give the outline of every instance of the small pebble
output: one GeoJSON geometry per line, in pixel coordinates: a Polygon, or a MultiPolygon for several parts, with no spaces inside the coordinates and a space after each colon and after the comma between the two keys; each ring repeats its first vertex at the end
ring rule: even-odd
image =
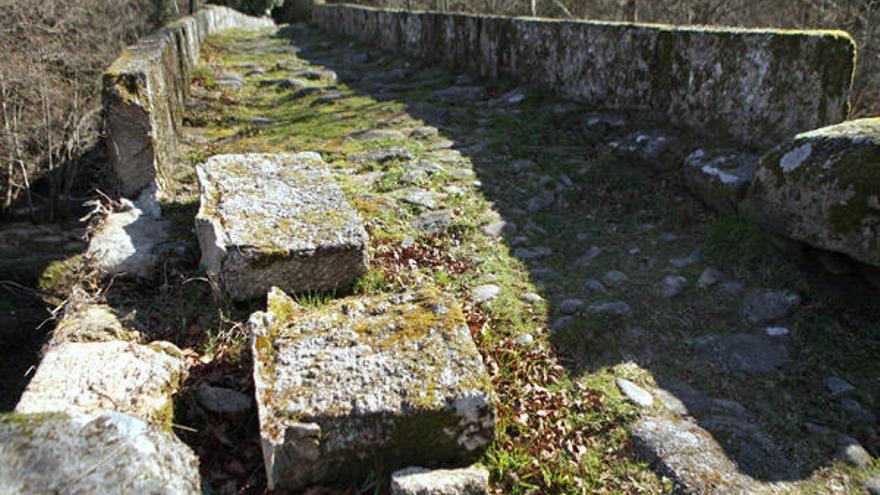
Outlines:
{"type": "Polygon", "coordinates": [[[516,339],[516,344],[524,347],[529,346],[534,343],[534,338],[531,334],[526,333],[519,335],[516,339]]]}
{"type": "Polygon", "coordinates": [[[562,301],[559,305],[559,312],[565,315],[571,315],[575,314],[579,312],[584,308],[585,304],[584,300],[578,299],[567,299],[562,301]]]}
{"type": "Polygon", "coordinates": [[[710,267],[705,269],[700,276],[698,280],[698,288],[705,289],[714,285],[721,281],[724,277],[723,273],[719,270],[710,267]]]}
{"type": "Polygon", "coordinates": [[[471,292],[471,297],[477,302],[485,302],[493,300],[497,297],[500,291],[500,287],[496,285],[491,284],[487,284],[474,288],[471,292]]]}
{"type": "Polygon", "coordinates": [[[533,293],[524,293],[520,298],[521,300],[530,304],[536,304],[541,302],[544,300],[539,294],[533,293]]]}
{"type": "Polygon", "coordinates": [[[784,327],[767,327],[766,330],[766,334],[771,337],[781,337],[788,336],[790,333],[789,329],[784,327]]]}
{"type": "Polygon", "coordinates": [[[835,376],[832,376],[827,378],[825,382],[826,388],[832,396],[837,397],[848,394],[855,391],[855,387],[847,381],[835,376]]]}
{"type": "Polygon", "coordinates": [[[653,397],[650,393],[629,380],[617,378],[616,383],[621,392],[633,403],[638,406],[644,408],[650,408],[653,404],[653,397]]]}

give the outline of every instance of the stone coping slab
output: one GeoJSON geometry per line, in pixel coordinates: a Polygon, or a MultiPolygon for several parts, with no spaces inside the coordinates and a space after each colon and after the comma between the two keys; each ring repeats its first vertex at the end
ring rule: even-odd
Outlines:
{"type": "Polygon", "coordinates": [[[494,396],[488,375],[457,303],[434,291],[342,299],[308,312],[276,288],[268,296],[268,312],[254,314],[250,321],[255,381],[263,452],[270,487],[293,489],[324,481],[359,482],[378,466],[391,470],[409,466],[466,465],[474,461],[494,438],[494,396]]]}
{"type": "Polygon", "coordinates": [[[273,285],[291,293],[332,290],[349,286],[367,270],[367,235],[360,218],[316,153],[301,153],[293,155],[250,154],[214,156],[197,169],[202,205],[196,219],[197,231],[202,251],[202,265],[224,294],[235,300],[246,300],[264,296],[273,285]]]}
{"type": "Polygon", "coordinates": [[[119,341],[86,343],[67,342],[49,349],[16,407],[17,413],[44,413],[61,412],[77,415],[87,415],[108,411],[128,413],[156,423],[170,424],[173,414],[172,396],[179,388],[185,365],[181,351],[175,345],[165,342],[157,342],[147,345],[119,341]]]}
{"type": "Polygon", "coordinates": [[[197,458],[190,449],[171,432],[151,425],[135,417],[120,413],[105,413],[97,416],[71,417],[61,414],[0,414],[0,493],[22,495],[64,494],[124,494],[185,495],[201,493],[201,482],[197,458]]]}

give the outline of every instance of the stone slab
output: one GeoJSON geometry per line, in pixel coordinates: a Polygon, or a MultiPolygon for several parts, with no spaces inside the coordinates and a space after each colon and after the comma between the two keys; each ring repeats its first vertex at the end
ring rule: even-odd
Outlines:
{"type": "Polygon", "coordinates": [[[390,471],[408,466],[468,465],[478,458],[494,437],[494,396],[489,378],[457,303],[447,297],[432,291],[340,299],[310,312],[297,305],[278,289],[269,294],[267,313],[255,313],[250,320],[256,391],[264,458],[270,487],[293,489],[324,481],[360,483],[377,464],[390,471]]]}
{"type": "Polygon", "coordinates": [[[216,155],[197,168],[202,203],[195,222],[202,251],[202,265],[221,290],[233,300],[246,300],[264,296],[274,285],[290,293],[339,289],[349,286],[368,269],[367,235],[359,216],[316,154],[303,153],[294,155],[216,155]]]}
{"type": "Polygon", "coordinates": [[[153,426],[135,417],[119,413],[106,413],[101,415],[86,417],[69,417],[57,414],[37,414],[33,415],[9,414],[0,415],[0,493],[22,495],[67,494],[123,494],[188,495],[202,492],[197,458],[190,449],[168,430],[153,426]]]}
{"type": "Polygon", "coordinates": [[[16,407],[17,413],[51,413],[60,412],[78,415],[87,415],[108,411],[128,413],[156,423],[168,425],[173,415],[172,397],[179,387],[184,370],[184,361],[181,351],[170,343],[160,342],[144,345],[127,342],[102,342],[98,343],[65,343],[50,349],[45,355],[16,407]]]}
{"type": "Polygon", "coordinates": [[[577,100],[600,110],[628,108],[654,112],[706,133],[765,149],[800,132],[843,121],[848,113],[856,46],[850,36],[842,31],[798,31],[519,18],[483,15],[396,11],[358,6],[333,4],[314,7],[314,22],[328,31],[351,36],[364,42],[460,70],[476,72],[485,77],[509,79],[527,84],[540,84],[569,99],[577,100]]]}

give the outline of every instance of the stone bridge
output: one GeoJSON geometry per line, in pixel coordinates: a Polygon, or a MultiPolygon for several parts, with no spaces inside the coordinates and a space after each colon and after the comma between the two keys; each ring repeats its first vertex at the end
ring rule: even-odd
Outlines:
{"type": "Polygon", "coordinates": [[[211,5],[127,49],[104,75],[104,109],[115,197],[90,224],[90,241],[64,309],[14,413],[0,416],[0,493],[283,493],[327,489],[400,493],[880,493],[878,427],[880,326],[880,119],[846,120],[856,47],[846,33],[678,27],[387,11],[344,5],[315,6],[312,23],[283,26],[211,5]]]}

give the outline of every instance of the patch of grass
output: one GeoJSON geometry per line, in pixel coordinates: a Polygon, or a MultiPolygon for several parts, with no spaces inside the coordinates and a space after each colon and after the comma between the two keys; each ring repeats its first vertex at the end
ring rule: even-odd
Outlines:
{"type": "Polygon", "coordinates": [[[770,236],[767,232],[745,218],[737,214],[729,214],[717,217],[707,227],[703,246],[704,254],[714,263],[724,266],[729,266],[741,271],[752,271],[768,263],[777,253],[770,236]]]}

